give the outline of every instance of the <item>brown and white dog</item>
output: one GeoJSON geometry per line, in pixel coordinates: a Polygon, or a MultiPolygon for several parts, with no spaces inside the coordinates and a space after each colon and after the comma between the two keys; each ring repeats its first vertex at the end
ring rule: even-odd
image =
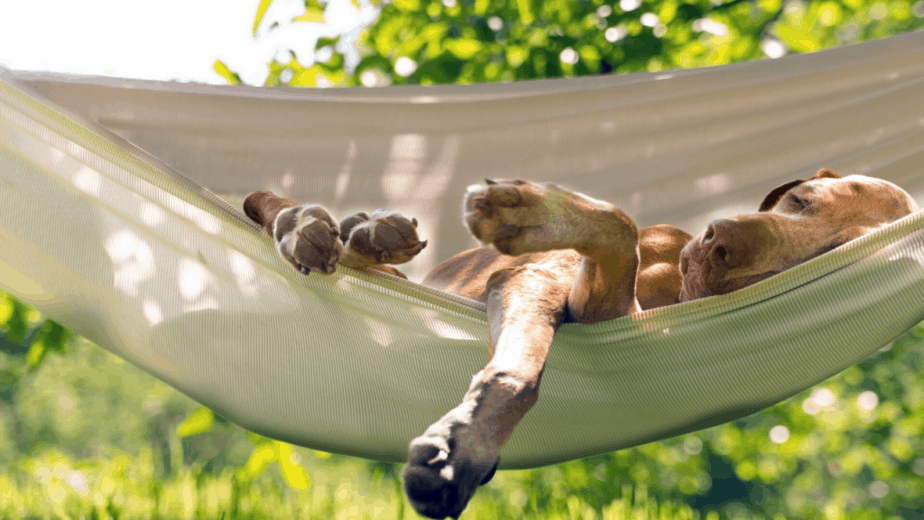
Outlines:
{"type": "MultiPolygon", "coordinates": [[[[594,323],[680,302],[734,291],[797,265],[913,212],[917,206],[909,194],[887,181],[857,175],[844,177],[824,168],[809,180],[792,181],[771,191],[755,214],[715,220],[696,238],[666,224],[638,229],[633,220],[613,205],[549,184],[542,185],[521,181],[489,181],[469,188],[463,201],[464,223],[482,243],[493,247],[466,251],[440,264],[422,283],[486,303],[490,330],[487,364],[473,379],[460,404],[410,442],[409,462],[404,472],[406,494],[418,512],[432,518],[459,517],[478,486],[489,482],[498,466],[498,451],[525,413],[535,404],[546,357],[556,329],[563,322],[594,323]]],[[[302,273],[333,273],[337,264],[360,268],[369,267],[402,276],[387,264],[407,263],[427,245],[416,236],[417,222],[390,211],[354,214],[338,224],[320,205],[297,205],[267,192],[254,192],[244,201],[245,214],[265,227],[276,243],[280,255],[302,273]]]]}

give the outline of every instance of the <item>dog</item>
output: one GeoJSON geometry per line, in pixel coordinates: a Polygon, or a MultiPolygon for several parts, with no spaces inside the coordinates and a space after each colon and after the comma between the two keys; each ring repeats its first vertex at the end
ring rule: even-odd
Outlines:
{"type": "MultiPolygon", "coordinates": [[[[468,188],[463,204],[463,222],[485,247],[464,252],[438,265],[422,284],[486,303],[490,333],[487,365],[475,375],[460,403],[411,441],[403,481],[408,499],[419,513],[432,518],[459,517],[477,488],[491,480],[498,466],[498,451],[524,415],[536,403],[546,357],[556,329],[564,322],[593,323],[709,296],[724,294],[753,284],[824,253],[916,211],[915,199],[891,182],[858,175],[842,177],[830,169],[821,169],[811,179],[791,181],[770,191],[754,214],[714,220],[697,238],[666,224],[639,229],[631,218],[611,204],[550,184],[490,180],[468,188]]],[[[280,255],[302,273],[333,273],[337,265],[374,269],[404,277],[394,266],[412,260],[428,244],[417,237],[417,221],[387,210],[351,215],[338,224],[322,206],[294,203],[261,190],[246,197],[243,210],[272,236],[280,255]]]]}

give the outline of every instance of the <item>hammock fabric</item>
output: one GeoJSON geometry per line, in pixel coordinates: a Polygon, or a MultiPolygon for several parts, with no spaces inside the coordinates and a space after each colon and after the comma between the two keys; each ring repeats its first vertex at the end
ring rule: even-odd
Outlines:
{"type": "MultiPolygon", "coordinates": [[[[474,245],[460,221],[460,200],[466,186],[487,177],[553,181],[619,205],[641,225],[668,223],[697,234],[712,218],[753,211],[770,188],[826,166],[845,174],[860,173],[892,180],[924,203],[924,32],[819,53],[708,69],[494,85],[337,90],[272,90],[3,72],[0,82],[0,287],[248,429],[309,447],[388,461],[403,461],[409,440],[456,403],[486,359],[487,327],[482,305],[394,278],[340,268],[334,276],[301,276],[278,258],[269,240],[234,207],[251,190],[272,189],[293,199],[324,203],[340,219],[352,211],[388,207],[417,218],[430,247],[404,271],[415,279],[449,256],[474,245]]],[[[919,213],[745,290],[598,324],[562,326],[552,346],[539,401],[500,453],[503,468],[538,466],[652,441],[740,417],[786,398],[858,362],[924,318],[924,213],[919,213]]]]}

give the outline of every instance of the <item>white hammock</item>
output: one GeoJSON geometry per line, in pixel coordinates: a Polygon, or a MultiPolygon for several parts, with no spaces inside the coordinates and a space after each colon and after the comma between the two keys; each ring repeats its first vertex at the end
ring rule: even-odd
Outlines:
{"type": "MultiPolygon", "coordinates": [[[[333,276],[301,276],[278,258],[269,239],[237,210],[199,185],[238,203],[249,191],[268,188],[294,199],[323,203],[340,219],[351,211],[390,207],[417,218],[429,247],[404,271],[416,280],[437,263],[475,244],[459,221],[463,188],[486,177],[553,181],[617,204],[642,225],[669,223],[696,234],[714,217],[754,211],[769,188],[827,166],[845,174],[859,173],[890,179],[924,203],[924,32],[819,53],[708,69],[494,85],[338,90],[279,90],[5,73],[0,78],[0,287],[247,428],[304,446],[389,461],[405,460],[408,441],[460,400],[473,374],[486,362],[487,326],[481,304],[392,278],[341,268],[333,276]]],[[[552,345],[539,401],[501,452],[502,467],[533,467],[638,444],[738,418],[792,395],[856,363],[924,318],[924,213],[917,214],[745,290],[594,325],[564,325],[552,345]]]]}

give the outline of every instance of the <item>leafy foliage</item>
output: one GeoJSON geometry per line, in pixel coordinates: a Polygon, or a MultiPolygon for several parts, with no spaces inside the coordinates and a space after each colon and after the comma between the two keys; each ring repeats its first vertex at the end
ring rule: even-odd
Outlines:
{"type": "MultiPolygon", "coordinates": [[[[381,6],[379,20],[362,32],[357,45],[362,58],[353,70],[345,70],[344,48],[319,40],[314,56],[296,56],[289,64],[271,63],[267,86],[286,84],[291,86],[474,83],[591,75],[600,73],[648,71],[716,65],[790,53],[805,53],[843,44],[863,41],[924,27],[924,2],[918,0],[730,0],[724,3],[711,0],[621,0],[617,3],[600,0],[554,1],[520,0],[394,0],[381,6]]],[[[307,0],[305,15],[317,22],[323,2],[307,0]]]]}

